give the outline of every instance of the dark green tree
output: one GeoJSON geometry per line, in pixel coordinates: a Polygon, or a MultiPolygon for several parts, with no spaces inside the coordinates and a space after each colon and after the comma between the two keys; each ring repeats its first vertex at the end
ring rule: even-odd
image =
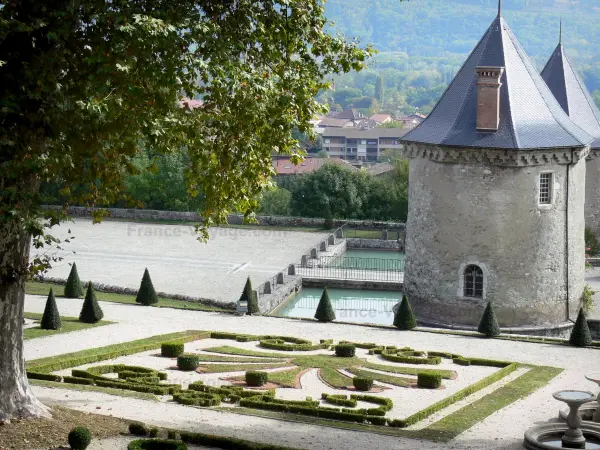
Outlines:
{"type": "Polygon", "coordinates": [[[491,300],[487,305],[484,312],[478,327],[478,332],[488,337],[495,337],[501,334],[501,331],[496,318],[492,305],[491,300]]]}
{"type": "Polygon", "coordinates": [[[393,325],[401,330],[410,330],[414,329],[417,325],[417,321],[410,305],[407,297],[403,296],[401,303],[396,312],[394,318],[393,325]]]}
{"type": "Polygon", "coordinates": [[[64,289],[64,297],[69,298],[79,298],[83,296],[84,292],[83,287],[78,274],[76,263],[74,261],[64,289]]]}
{"type": "Polygon", "coordinates": [[[384,100],[385,90],[383,77],[379,76],[377,76],[375,88],[375,98],[383,108],[384,104],[384,100]]]}
{"type": "Polygon", "coordinates": [[[80,311],[79,321],[86,323],[96,323],[103,319],[103,313],[97,300],[94,288],[93,287],[91,281],[87,284],[87,290],[85,298],[81,312],[80,311]]]}
{"type": "MultiPolygon", "coordinates": [[[[322,1],[272,0],[251,1],[213,0],[60,1],[19,0],[0,2],[0,209],[0,340],[11,345],[0,345],[0,420],[49,416],[49,410],[36,400],[27,383],[23,355],[22,329],[25,279],[55,262],[52,252],[42,252],[30,259],[28,249],[61,243],[47,229],[67,219],[67,205],[99,207],[127,200],[127,178],[143,170],[155,171],[156,165],[136,165],[135,158],[146,148],[156,155],[184,152],[186,191],[193,198],[201,197],[199,234],[206,240],[210,224],[226,222],[227,214],[235,209],[250,217],[257,208],[260,192],[270,184],[272,152],[291,154],[294,161],[301,159],[291,130],[311,134],[313,117],[326,109],[315,100],[317,93],[328,88],[332,74],[362,69],[372,50],[331,33],[322,1]],[[51,180],[64,208],[44,209],[47,197],[39,188],[51,180]],[[202,108],[183,102],[183,98],[202,98],[202,108]]],[[[107,212],[96,208],[93,220],[100,221],[107,212]]]]}
{"type": "Polygon", "coordinates": [[[140,287],[136,297],[136,302],[147,306],[155,304],[159,301],[147,268],[146,268],[144,272],[140,287]]]}
{"type": "Polygon", "coordinates": [[[248,310],[247,314],[251,315],[252,314],[259,314],[260,312],[258,301],[252,287],[250,277],[248,277],[243,291],[239,300],[247,302],[248,310]]]}
{"type": "Polygon", "coordinates": [[[582,347],[586,347],[592,345],[592,339],[591,335],[585,314],[582,307],[579,312],[577,319],[573,328],[570,336],[569,343],[571,346],[582,347]]]}
{"type": "Polygon", "coordinates": [[[329,296],[327,287],[325,287],[320,300],[314,317],[321,322],[331,322],[335,320],[336,316],[331,303],[329,296]]]}
{"type": "Polygon", "coordinates": [[[48,330],[57,330],[61,328],[62,324],[60,316],[55,299],[52,288],[51,288],[49,293],[40,325],[41,329],[48,330]]]}

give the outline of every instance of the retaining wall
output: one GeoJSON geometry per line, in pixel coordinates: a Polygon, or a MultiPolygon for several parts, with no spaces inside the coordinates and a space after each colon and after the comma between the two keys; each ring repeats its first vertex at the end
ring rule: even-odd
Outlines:
{"type": "MultiPolygon", "coordinates": [[[[203,218],[196,212],[163,211],[144,209],[106,208],[109,214],[109,218],[129,220],[161,220],[184,221],[200,222],[203,218]]],[[[256,216],[259,225],[270,226],[291,227],[324,228],[324,218],[318,218],[290,217],[281,216],[256,216]]],[[[334,229],[346,224],[347,227],[355,229],[395,230],[404,231],[406,225],[402,223],[362,220],[333,220],[334,229]]],[[[94,208],[75,207],[70,207],[66,210],[71,217],[90,217],[94,208]]],[[[237,225],[244,224],[244,215],[229,215],[228,220],[229,224],[237,225]]],[[[48,208],[58,209],[60,207],[50,206],[48,208]]]]}
{"type": "Polygon", "coordinates": [[[354,249],[374,249],[387,250],[404,251],[404,247],[403,243],[398,240],[365,239],[363,238],[346,238],[347,248],[354,249]]]}
{"type": "Polygon", "coordinates": [[[370,290],[397,291],[402,292],[403,288],[403,282],[369,281],[355,280],[333,279],[318,278],[302,277],[302,287],[316,287],[341,288],[351,289],[370,290]]]}

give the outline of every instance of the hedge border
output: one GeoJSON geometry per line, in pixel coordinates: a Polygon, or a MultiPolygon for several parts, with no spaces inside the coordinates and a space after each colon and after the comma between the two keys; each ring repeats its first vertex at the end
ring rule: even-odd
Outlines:
{"type": "Polygon", "coordinates": [[[147,450],[151,449],[156,450],[156,449],[167,450],[187,450],[188,448],[186,444],[182,441],[159,439],[139,439],[132,441],[128,444],[127,450],[147,450]],[[143,445],[147,443],[151,445],[148,447],[143,445]],[[154,445],[161,445],[158,447],[152,446],[154,445]]]}

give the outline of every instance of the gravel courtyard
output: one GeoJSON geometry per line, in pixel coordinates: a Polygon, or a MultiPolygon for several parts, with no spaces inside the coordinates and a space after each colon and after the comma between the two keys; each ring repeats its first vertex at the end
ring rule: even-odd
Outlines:
{"type": "MultiPolygon", "coordinates": [[[[299,262],[302,253],[315,246],[325,237],[326,233],[285,231],[269,229],[211,228],[209,243],[198,242],[192,226],[137,223],[108,220],[93,226],[91,219],[77,219],[72,223],[65,223],[51,230],[52,234],[62,239],[69,237],[69,229],[75,238],[71,242],[62,244],[63,250],[51,250],[50,254],[64,257],[63,261],[55,263],[47,275],[52,277],[67,278],[70,270],[69,263],[76,262],[81,279],[102,283],[137,289],[145,267],[149,269],[156,291],[207,298],[226,303],[236,301],[244,286],[246,279],[250,275],[254,288],[292,263],[299,262]]],[[[32,257],[36,255],[36,250],[32,248],[32,257]]]]}
{"type": "MultiPolygon", "coordinates": [[[[116,397],[104,394],[34,387],[36,394],[47,404],[58,404],[89,412],[114,415],[132,420],[140,420],[156,425],[224,435],[305,449],[326,449],[353,450],[357,448],[381,450],[398,449],[468,449],[521,449],[524,431],[537,422],[544,422],[556,417],[561,404],[552,398],[552,393],[562,389],[580,388],[596,391],[597,387],[583,378],[586,373],[600,370],[599,350],[536,344],[417,332],[407,332],[337,324],[310,323],[291,320],[265,317],[238,317],[224,314],[151,308],[102,302],[105,318],[119,323],[78,332],[25,341],[25,353],[28,360],[143,338],[159,334],[190,329],[200,329],[262,334],[283,334],[315,340],[333,338],[338,340],[369,341],[387,345],[408,346],[424,350],[459,351],[466,356],[495,358],[565,368],[564,372],[539,391],[493,414],[448,444],[438,444],[380,435],[238,415],[224,412],[191,408],[175,404],[153,403],[136,399],[116,397]]],[[[82,300],[61,299],[56,300],[62,315],[78,315],[82,300]]],[[[45,297],[27,296],[25,310],[29,312],[43,312],[45,297]]]]}

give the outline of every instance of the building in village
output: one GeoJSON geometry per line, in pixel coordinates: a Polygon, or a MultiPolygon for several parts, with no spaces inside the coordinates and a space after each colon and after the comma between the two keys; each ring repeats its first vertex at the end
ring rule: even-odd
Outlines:
{"type": "Polygon", "coordinates": [[[409,208],[406,243],[405,290],[419,319],[424,323],[452,326],[477,326],[487,302],[492,302],[500,325],[504,327],[538,326],[557,333],[573,321],[580,306],[584,284],[584,215],[586,163],[595,136],[574,117],[570,118],[535,67],[502,16],[499,8],[498,15],[466,61],[434,109],[425,120],[403,138],[404,151],[410,162],[409,208]]]}

